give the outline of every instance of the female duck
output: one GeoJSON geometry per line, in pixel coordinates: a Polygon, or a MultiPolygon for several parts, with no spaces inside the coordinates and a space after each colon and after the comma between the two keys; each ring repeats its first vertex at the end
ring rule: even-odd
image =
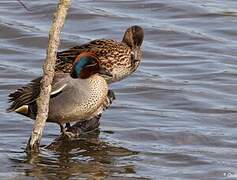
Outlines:
{"type": "Polygon", "coordinates": [[[144,33],[142,28],[138,26],[133,26],[128,28],[125,33],[122,41],[120,42],[113,40],[109,39],[105,39],[95,40],[83,45],[74,47],[68,50],[61,52],[57,53],[57,58],[56,71],[70,72],[74,61],[78,55],[82,52],[91,52],[95,53],[102,67],[109,71],[112,75],[112,77],[106,79],[109,83],[121,80],[128,76],[135,71],[138,67],[141,61],[141,57],[142,55],[140,47],[141,47],[143,41],[144,33]]]}
{"type": "MultiPolygon", "coordinates": [[[[102,68],[98,60],[94,54],[90,53],[81,53],[76,59],[73,65],[71,73],[56,73],[54,77],[49,105],[49,112],[47,122],[53,122],[59,124],[61,128],[61,131],[65,133],[65,128],[64,130],[63,124],[75,121],[78,121],[92,118],[98,114],[100,114],[104,107],[104,104],[107,100],[108,86],[106,80],[100,75],[107,76],[111,75],[107,71],[102,68]]],[[[9,113],[13,111],[31,118],[35,119],[37,111],[36,100],[39,95],[40,87],[40,83],[41,77],[34,80],[26,86],[19,89],[9,95],[10,99],[8,100],[12,103],[8,109],[9,113]]]]}

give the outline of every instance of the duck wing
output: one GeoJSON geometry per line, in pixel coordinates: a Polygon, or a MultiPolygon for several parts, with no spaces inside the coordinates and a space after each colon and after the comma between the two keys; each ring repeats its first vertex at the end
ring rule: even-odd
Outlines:
{"type": "MultiPolygon", "coordinates": [[[[9,109],[8,107],[7,111],[10,112],[14,111],[25,105],[28,105],[36,101],[40,93],[40,88],[42,77],[40,77],[33,80],[25,86],[22,87],[18,89],[14,92],[9,94],[9,103],[11,103],[9,109]]],[[[54,78],[52,88],[50,95],[51,95],[50,98],[53,98],[60,94],[67,85],[63,78],[65,77],[65,74],[56,74],[54,78]]]]}

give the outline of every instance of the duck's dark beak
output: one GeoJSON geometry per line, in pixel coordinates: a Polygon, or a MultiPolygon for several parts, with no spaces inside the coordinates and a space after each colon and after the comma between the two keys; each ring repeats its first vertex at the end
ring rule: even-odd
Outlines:
{"type": "Polygon", "coordinates": [[[99,72],[98,73],[105,76],[112,77],[114,76],[107,70],[103,68],[100,68],[99,72]]]}

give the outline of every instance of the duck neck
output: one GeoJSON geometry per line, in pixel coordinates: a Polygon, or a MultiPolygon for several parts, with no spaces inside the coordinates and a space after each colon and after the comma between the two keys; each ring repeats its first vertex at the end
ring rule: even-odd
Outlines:
{"type": "Polygon", "coordinates": [[[98,74],[94,74],[92,75],[88,78],[87,79],[88,82],[90,87],[93,87],[98,85],[102,83],[106,83],[105,79],[99,75],[98,74]]]}

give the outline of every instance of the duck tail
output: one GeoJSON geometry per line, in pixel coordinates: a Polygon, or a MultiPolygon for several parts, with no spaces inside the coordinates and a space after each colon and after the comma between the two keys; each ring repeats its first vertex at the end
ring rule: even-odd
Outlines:
{"type": "Polygon", "coordinates": [[[8,97],[8,102],[11,103],[10,106],[5,110],[8,112],[12,112],[16,110],[17,106],[16,103],[17,105],[17,101],[16,101],[21,95],[21,93],[22,95],[21,90],[23,88],[19,89],[14,92],[9,94],[8,97]]]}
{"type": "Polygon", "coordinates": [[[9,94],[8,97],[9,97],[8,102],[11,103],[9,107],[5,110],[8,112],[12,112],[14,111],[23,114],[25,114],[27,110],[28,113],[28,105],[36,100],[40,92],[40,82],[42,78],[41,77],[36,79],[35,79],[25,86],[22,87],[18,89],[14,92],[9,94]]]}

